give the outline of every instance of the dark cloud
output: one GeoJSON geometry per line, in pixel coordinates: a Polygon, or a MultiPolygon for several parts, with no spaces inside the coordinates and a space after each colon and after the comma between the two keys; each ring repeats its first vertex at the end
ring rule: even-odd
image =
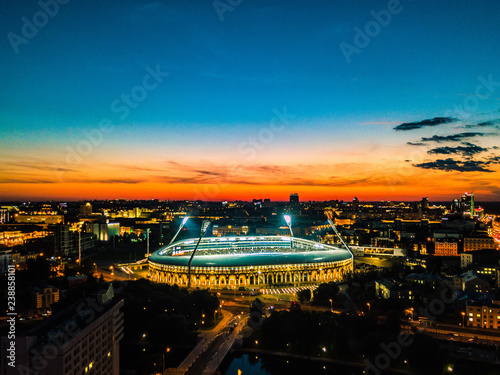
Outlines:
{"type": "Polygon", "coordinates": [[[447,159],[439,159],[435,161],[416,164],[413,164],[414,167],[425,169],[432,169],[446,171],[471,172],[494,172],[493,170],[486,168],[490,163],[486,161],[475,161],[471,160],[461,161],[449,158],[447,159]]]}
{"type": "Polygon", "coordinates": [[[473,156],[488,150],[489,149],[485,148],[464,141],[463,146],[451,147],[447,146],[431,149],[426,152],[429,154],[439,154],[444,155],[459,154],[465,156],[473,156]]]}
{"type": "Polygon", "coordinates": [[[136,184],[144,182],[144,180],[138,179],[125,178],[123,179],[118,178],[114,179],[104,179],[86,180],[85,182],[93,183],[112,184],[136,184]]]}
{"type": "Polygon", "coordinates": [[[22,162],[7,162],[3,163],[4,166],[8,166],[20,168],[30,169],[34,169],[38,171],[42,170],[46,171],[73,172],[78,170],[70,168],[68,168],[54,165],[50,165],[46,163],[41,162],[35,161],[30,163],[22,162]]]}
{"type": "Polygon", "coordinates": [[[498,164],[500,163],[500,156],[496,155],[498,156],[492,156],[487,159],[487,160],[489,163],[498,164]]]}
{"type": "MultiPolygon", "coordinates": [[[[91,183],[114,184],[137,184],[145,181],[138,179],[118,179],[84,179],[86,180],[78,179],[64,179],[64,182],[71,183],[91,183]]],[[[45,184],[60,183],[55,179],[35,179],[31,178],[25,179],[17,179],[7,178],[1,179],[0,177],[0,184],[8,183],[29,184],[45,184]]]]}
{"type": "Polygon", "coordinates": [[[436,117],[432,119],[427,119],[417,122],[403,123],[394,127],[394,130],[399,131],[405,131],[423,128],[424,127],[430,127],[445,124],[452,123],[458,121],[458,119],[451,117],[436,117]]]}
{"type": "Polygon", "coordinates": [[[0,178],[0,184],[48,184],[57,182],[55,180],[45,179],[26,179],[6,178],[0,178]]]}
{"type": "Polygon", "coordinates": [[[499,119],[494,119],[496,120],[492,120],[481,122],[477,124],[475,124],[465,125],[464,128],[469,128],[467,129],[473,128],[484,127],[499,128],[498,123],[499,125],[500,121],[499,119]]]}
{"type": "Polygon", "coordinates": [[[419,146],[427,145],[425,143],[419,142],[407,142],[408,145],[419,146]]]}
{"type": "Polygon", "coordinates": [[[481,137],[483,136],[494,135],[490,133],[476,132],[463,132],[465,133],[461,133],[444,136],[435,135],[431,137],[422,137],[420,142],[435,142],[439,143],[448,142],[453,142],[460,141],[464,139],[476,137],[481,137]]]}

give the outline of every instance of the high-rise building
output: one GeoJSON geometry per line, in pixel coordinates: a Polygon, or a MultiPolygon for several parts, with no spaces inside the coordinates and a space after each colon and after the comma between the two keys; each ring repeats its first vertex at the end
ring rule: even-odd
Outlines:
{"type": "Polygon", "coordinates": [[[5,223],[9,221],[9,211],[6,209],[1,208],[0,211],[0,223],[5,223]]]}
{"type": "Polygon", "coordinates": [[[479,207],[478,207],[474,209],[474,216],[478,217],[479,218],[483,218],[485,214],[484,209],[485,208],[479,207]]]}
{"type": "Polygon", "coordinates": [[[61,256],[70,256],[73,249],[72,238],[69,225],[62,224],[58,224],[53,227],[54,237],[54,254],[61,256]]]}
{"type": "Polygon", "coordinates": [[[87,202],[88,203],[82,204],[80,206],[80,216],[83,217],[88,217],[92,215],[92,207],[91,203],[87,202]]]}
{"type": "Polygon", "coordinates": [[[428,199],[429,198],[425,197],[423,198],[422,198],[421,202],[421,206],[424,211],[425,212],[428,208],[428,199]]]}
{"type": "Polygon", "coordinates": [[[461,198],[461,211],[465,218],[466,217],[472,217],[474,214],[474,195],[475,194],[471,193],[470,194],[466,192],[461,198]]]}
{"type": "Polygon", "coordinates": [[[353,200],[353,208],[356,209],[359,207],[359,199],[356,197],[354,197],[353,200]]]}
{"type": "Polygon", "coordinates": [[[55,255],[64,256],[73,256],[77,254],[80,248],[83,251],[93,248],[96,244],[96,237],[89,231],[79,233],[70,230],[70,225],[59,224],[52,226],[52,228],[54,234],[53,249],[55,255]]]}
{"type": "Polygon", "coordinates": [[[13,263],[12,262],[12,250],[10,249],[4,249],[0,250],[0,274],[5,275],[8,271],[8,266],[13,263]]]}
{"type": "Polygon", "coordinates": [[[118,237],[120,233],[120,223],[118,222],[113,222],[111,223],[107,223],[107,239],[111,241],[115,236],[118,237]]]}
{"type": "Polygon", "coordinates": [[[80,301],[41,323],[31,330],[18,336],[14,340],[4,337],[1,342],[0,373],[7,375],[29,374],[46,375],[119,375],[119,343],[123,336],[123,312],[119,312],[125,301],[113,297],[113,289],[111,285],[108,290],[80,301]],[[12,340],[15,345],[15,367],[9,366],[9,348],[12,340]]]}
{"type": "Polygon", "coordinates": [[[290,204],[293,205],[298,205],[299,203],[299,195],[296,193],[294,193],[290,195],[290,204]]]}

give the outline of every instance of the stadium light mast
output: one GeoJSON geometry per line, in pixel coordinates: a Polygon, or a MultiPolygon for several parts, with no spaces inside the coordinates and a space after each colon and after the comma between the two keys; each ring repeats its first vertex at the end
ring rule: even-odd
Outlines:
{"type": "Polygon", "coordinates": [[[188,220],[190,218],[187,216],[185,216],[182,221],[176,233],[169,243],[169,245],[172,244],[182,229],[188,220]]]}
{"type": "Polygon", "coordinates": [[[291,216],[289,215],[284,215],[284,220],[285,218],[286,223],[289,228],[291,235],[292,238],[293,236],[293,232],[291,224],[292,224],[291,216]]]}
{"type": "Polygon", "coordinates": [[[191,263],[199,245],[202,239],[206,233],[209,226],[211,222],[208,220],[204,220],[202,223],[200,236],[195,247],[191,256],[188,262],[188,290],[190,289],[191,283],[191,263]]]}
{"type": "Polygon", "coordinates": [[[341,242],[351,255],[353,262],[353,268],[354,266],[354,256],[351,250],[340,234],[335,225],[333,221],[333,214],[330,212],[326,212],[327,219],[330,225],[341,242]]]}
{"type": "Polygon", "coordinates": [[[290,249],[292,249],[293,245],[293,236],[292,223],[291,216],[287,214],[288,215],[284,215],[284,218],[286,223],[289,228],[291,235],[290,245],[290,249]]]}

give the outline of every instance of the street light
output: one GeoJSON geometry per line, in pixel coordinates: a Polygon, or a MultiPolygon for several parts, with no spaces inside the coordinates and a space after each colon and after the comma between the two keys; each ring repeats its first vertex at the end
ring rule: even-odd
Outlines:
{"type": "Polygon", "coordinates": [[[371,307],[370,303],[367,303],[367,305],[369,309],[369,311],[371,311],[371,307]]]}
{"type": "Polygon", "coordinates": [[[331,311],[333,314],[333,303],[332,299],[329,299],[331,306],[331,311]]]}
{"type": "Polygon", "coordinates": [[[146,230],[147,249],[147,253],[146,258],[149,259],[149,236],[150,230],[148,227],[146,230]]]}
{"type": "Polygon", "coordinates": [[[78,232],[79,239],[78,240],[79,256],[79,266],[81,269],[82,264],[80,263],[82,262],[81,255],[81,229],[79,229],[78,232]]]}
{"type": "MultiPolygon", "coordinates": [[[[162,375],[166,374],[165,373],[165,353],[164,351],[162,357],[163,368],[162,375]]],[[[168,346],[165,351],[168,353],[169,353],[171,349],[168,346]]]]}
{"type": "Polygon", "coordinates": [[[465,312],[461,312],[463,320],[462,325],[462,331],[465,325],[465,312]]]}
{"type": "Polygon", "coordinates": [[[206,233],[209,226],[211,222],[208,220],[204,220],[202,223],[200,236],[191,256],[188,262],[188,289],[190,289],[191,283],[191,263],[199,245],[202,239],[206,233]]]}
{"type": "Polygon", "coordinates": [[[178,229],[176,233],[169,243],[169,245],[172,244],[175,239],[178,235],[182,229],[184,225],[185,225],[189,218],[188,216],[185,216],[182,221],[181,224],[178,229]]]}

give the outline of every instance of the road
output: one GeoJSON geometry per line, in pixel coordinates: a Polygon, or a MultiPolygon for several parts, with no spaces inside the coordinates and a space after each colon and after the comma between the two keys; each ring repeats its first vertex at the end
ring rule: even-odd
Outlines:
{"type": "Polygon", "coordinates": [[[202,374],[206,367],[209,361],[217,354],[219,350],[225,342],[231,339],[230,334],[228,330],[225,330],[215,337],[206,348],[196,359],[185,374],[188,375],[197,375],[202,374]]]}
{"type": "Polygon", "coordinates": [[[383,258],[375,257],[361,256],[359,257],[355,257],[355,266],[361,264],[365,263],[368,264],[378,267],[383,267],[381,268],[389,267],[395,263],[402,261],[398,258],[383,258]]]}
{"type": "Polygon", "coordinates": [[[452,341],[481,343],[488,344],[494,344],[498,345],[500,342],[500,332],[489,331],[482,329],[474,328],[470,327],[460,328],[455,325],[441,323],[437,326],[433,326],[423,325],[417,322],[409,322],[407,323],[402,323],[402,328],[407,329],[416,328],[417,330],[439,339],[452,341]]]}
{"type": "Polygon", "coordinates": [[[191,368],[197,361],[200,356],[204,355],[205,351],[212,347],[212,342],[224,332],[228,326],[228,325],[232,324],[233,318],[233,314],[227,311],[222,310],[224,317],[214,329],[208,331],[204,331],[200,333],[200,340],[196,346],[188,355],[180,365],[175,369],[170,369],[166,372],[173,374],[179,373],[183,374],[191,368]]]}

